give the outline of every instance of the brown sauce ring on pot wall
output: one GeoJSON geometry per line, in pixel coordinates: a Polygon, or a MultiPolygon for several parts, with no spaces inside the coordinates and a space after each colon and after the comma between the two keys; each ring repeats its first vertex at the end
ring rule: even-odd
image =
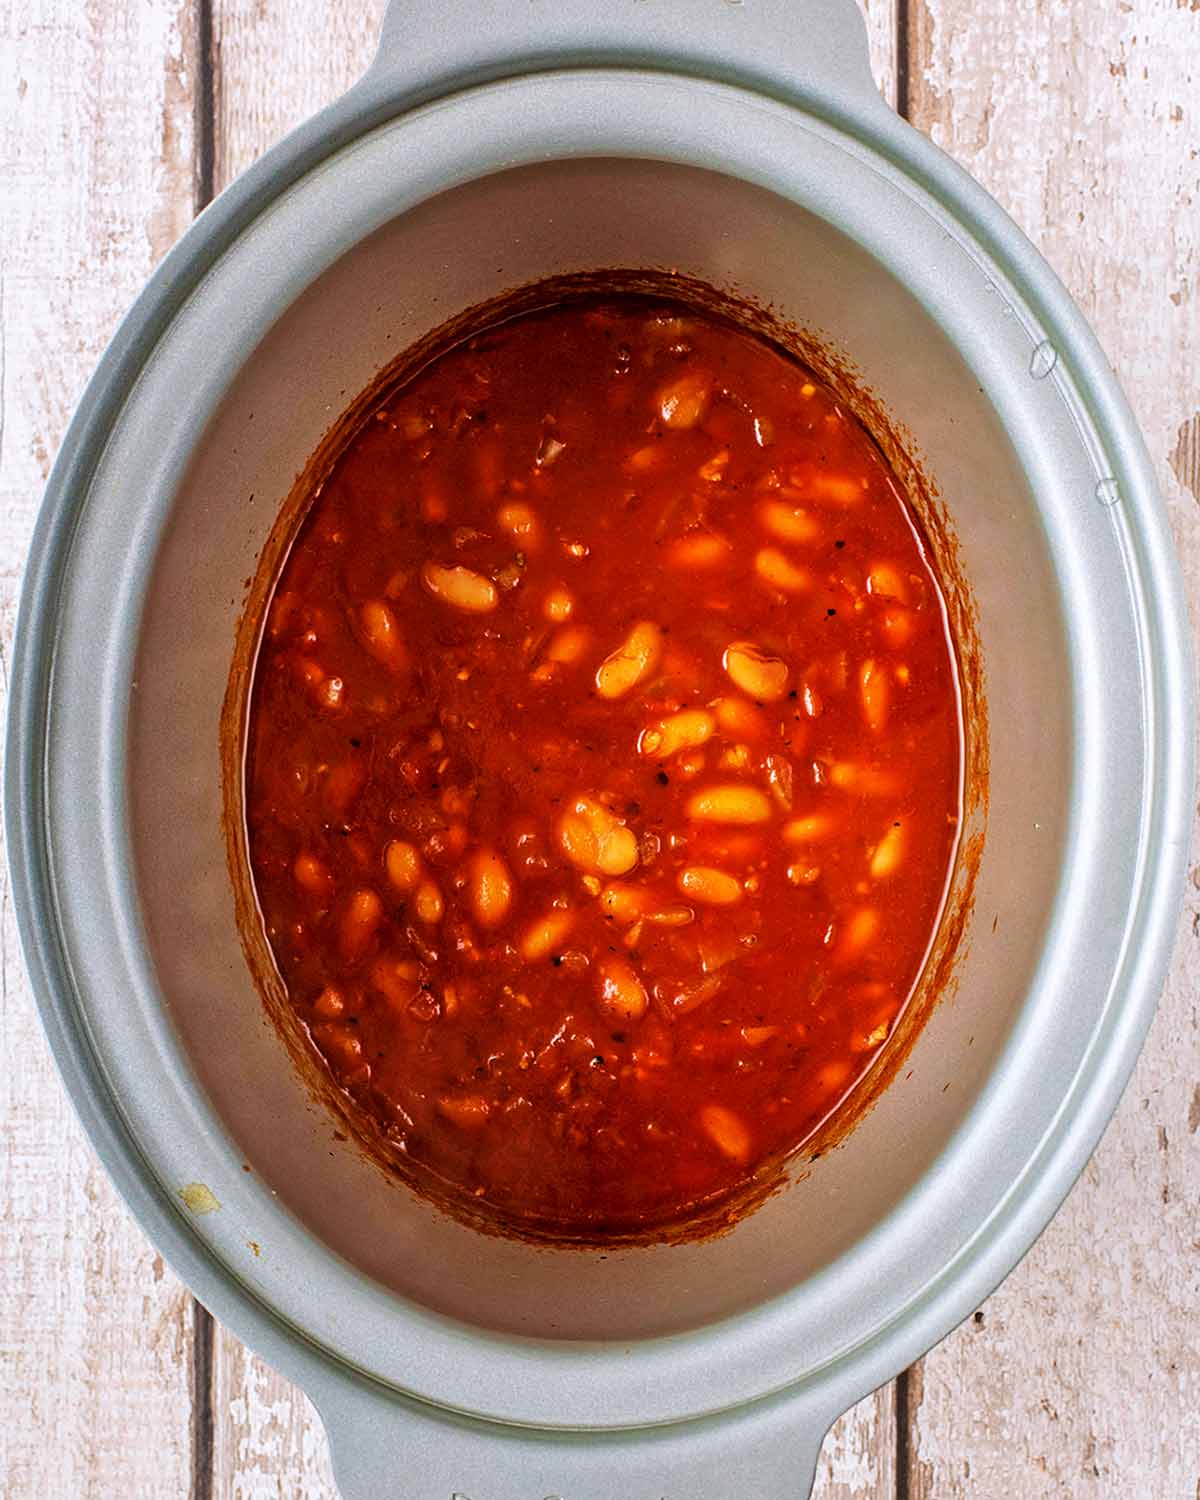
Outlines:
{"type": "Polygon", "coordinates": [[[913,456],[912,438],[893,421],[880,397],[863,386],[851,363],[810,332],[791,327],[757,304],[677,274],[615,271],[568,276],[527,286],[468,311],[430,333],[388,365],[331,428],[294,484],[263,550],[238,627],[221,728],[226,840],[243,946],[269,1016],[316,1101],[339,1119],[387,1174],[479,1230],[560,1244],[605,1245],[702,1238],[726,1230],[846,1137],[899,1071],[933,1006],[951,991],[971,908],[987,813],[987,717],[974,602],[961,569],[950,516],[928,475],[913,456]],[[293,1009],[266,939],[249,865],[246,837],[244,769],[249,703],[265,612],[284,562],[313,500],[367,418],[394,391],[464,338],[522,314],[600,294],[615,297],[635,294],[686,303],[766,339],[812,370],[871,436],[905,495],[941,585],[958,672],[964,737],[962,819],[949,893],[918,983],[886,1044],[856,1086],[800,1146],[771,1158],[733,1192],[676,1222],[605,1232],[564,1233],[561,1227],[507,1219],[419,1171],[361,1108],[336,1084],[293,1009]]]}

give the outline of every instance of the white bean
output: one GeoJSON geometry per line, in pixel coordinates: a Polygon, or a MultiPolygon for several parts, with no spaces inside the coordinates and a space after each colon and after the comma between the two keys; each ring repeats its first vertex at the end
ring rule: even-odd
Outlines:
{"type": "Polygon", "coordinates": [[[497,607],[499,595],[494,583],[483,575],[461,566],[444,566],[427,560],[421,571],[422,582],[427,591],[440,602],[468,613],[488,613],[497,607]]]}

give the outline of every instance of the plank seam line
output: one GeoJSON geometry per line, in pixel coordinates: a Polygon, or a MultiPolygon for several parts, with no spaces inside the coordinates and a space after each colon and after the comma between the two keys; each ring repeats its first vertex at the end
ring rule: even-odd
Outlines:
{"type": "MultiPolygon", "coordinates": [[[[215,1433],[214,1410],[214,1323],[211,1314],[193,1297],[191,1379],[192,1437],[190,1500],[212,1500],[214,1492],[215,1433]]],[[[196,82],[193,105],[193,215],[198,215],[215,197],[215,65],[213,0],[196,0],[194,14],[195,34],[196,82]]]]}
{"type": "Polygon", "coordinates": [[[198,1302],[193,1299],[193,1329],[191,1383],[192,1413],[192,1467],[190,1500],[212,1500],[214,1492],[214,1411],[213,1388],[214,1366],[214,1325],[212,1315],[198,1302]]]}
{"type": "Polygon", "coordinates": [[[215,197],[215,54],[213,0],[196,0],[195,21],[195,43],[197,76],[194,109],[193,212],[198,215],[215,197]]]}
{"type": "MultiPolygon", "coordinates": [[[[895,1500],[911,1500],[911,1399],[910,1372],[906,1368],[895,1377],[894,1388],[893,1416],[895,1427],[894,1440],[894,1486],[895,1500]]],[[[917,0],[897,0],[895,15],[895,63],[896,111],[905,120],[911,120],[911,29],[910,6],[917,0]]]]}
{"type": "Polygon", "coordinates": [[[906,1369],[898,1374],[895,1380],[894,1411],[895,1433],[895,1500],[911,1500],[910,1473],[910,1393],[910,1372],[906,1369]]]}
{"type": "Polygon", "coordinates": [[[897,0],[895,19],[895,56],[896,112],[906,120],[910,120],[911,90],[910,66],[911,62],[910,11],[911,0],[897,0]]]}

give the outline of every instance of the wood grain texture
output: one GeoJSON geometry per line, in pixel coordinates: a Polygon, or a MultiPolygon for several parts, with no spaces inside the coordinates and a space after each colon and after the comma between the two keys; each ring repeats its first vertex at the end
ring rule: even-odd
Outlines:
{"type": "Polygon", "coordinates": [[[866,24],[872,72],[881,93],[893,107],[897,101],[898,79],[898,42],[905,0],[859,0],[866,24]]]}
{"type": "MultiPolygon", "coordinates": [[[[1200,872],[1194,870],[1172,976],[1134,1081],[1100,1149],[1064,1208],[1029,1257],[975,1318],[927,1357],[913,1390],[910,1491],[916,1500],[1017,1496],[1029,1500],[1124,1496],[1187,1500],[1200,1494],[1200,1363],[1194,1333],[1200,1290],[1200,1239],[1194,1211],[1200,1180],[1200,1064],[1197,1060],[1200,976],[1200,872]]],[[[911,117],[985,184],[1041,247],[1092,321],[1140,419],[1166,497],[1193,601],[1200,591],[1200,90],[1200,15],[1193,0],[1127,0],[1104,6],[1066,0],[926,0],[913,17],[911,117]]]]}
{"type": "MultiPolygon", "coordinates": [[[[980,1500],[1200,1496],[1200,1367],[1190,1337],[1200,1285],[1200,1233],[1193,1224],[1200,1128],[1200,869],[1194,872],[1176,967],[1135,1082],[1096,1159],[1039,1246],[983,1311],[928,1358],[910,1384],[909,1468],[898,1476],[893,1390],[866,1399],[830,1432],[818,1477],[818,1500],[980,1500]]],[[[978,175],[1044,249],[1096,325],[1139,415],[1167,496],[1193,600],[1200,596],[1200,22],[1195,0],[915,0],[901,29],[891,0],[869,0],[866,9],[875,73],[889,99],[904,61],[913,119],[978,175]]],[[[306,1400],[219,1328],[212,1348],[213,1455],[192,1476],[190,1301],[129,1221],[77,1129],[45,1051],[21,970],[6,880],[0,888],[0,1035],[17,1068],[0,1070],[0,1494],[54,1500],[199,1496],[334,1500],[324,1437],[306,1400]]],[[[104,342],[154,263],[191,218],[198,7],[181,0],[0,0],[0,162],[0,398],[0,648],[8,652],[20,566],[51,455],[104,342]]],[[[354,81],[372,53],[383,0],[214,0],[212,174],[218,188],[293,125],[354,81]]]]}
{"type": "Polygon", "coordinates": [[[811,1500],[896,1500],[896,1422],[895,1383],[889,1384],[856,1404],[833,1425],[823,1444],[811,1500]]]}
{"type": "Polygon", "coordinates": [[[214,158],[216,185],[218,192],[285,134],[357,82],[374,55],[387,0],[213,0],[214,158]]]}
{"type": "MultiPolygon", "coordinates": [[[[12,0],[0,8],[0,163],[0,667],[8,659],[20,573],[40,496],[68,417],[111,332],[152,268],[192,217],[192,20],[182,0],[67,5],[12,0]]],[[[178,1500],[190,1487],[190,1299],[130,1220],[77,1126],[46,1049],[21,965],[6,871],[0,889],[0,1033],[6,1053],[0,1086],[0,1493],[51,1500],[109,1500],[115,1496],[178,1500]]]]}
{"type": "Polygon", "coordinates": [[[219,1500],[336,1500],[326,1440],[320,1421],[305,1395],[254,1355],[229,1332],[218,1326],[213,1354],[214,1445],[211,1496],[219,1500]]]}
{"type": "MultiPolygon", "coordinates": [[[[214,185],[217,192],[298,124],[346,90],[366,69],[374,53],[386,0],[214,0],[212,13],[213,143],[214,185]]],[[[225,1330],[217,1326],[213,1348],[213,1451],[210,1495],[215,1500],[336,1500],[323,1428],[307,1398],[225,1330]]]]}

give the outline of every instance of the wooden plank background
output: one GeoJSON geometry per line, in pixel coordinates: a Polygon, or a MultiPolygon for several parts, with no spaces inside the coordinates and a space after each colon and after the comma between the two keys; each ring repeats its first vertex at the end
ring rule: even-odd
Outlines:
{"type": "MultiPolygon", "coordinates": [[[[53,452],[104,343],[150,270],[200,206],[293,124],[348,86],[370,58],[383,0],[0,0],[0,668],[6,662],[24,553],[53,452]]],[[[1134,1082],[1094,1161],[1037,1248],[979,1312],[908,1374],[843,1417],[826,1440],[817,1489],[820,1500],[1200,1500],[1200,1359],[1193,1334],[1200,1297],[1200,1161],[1200,869],[1194,868],[1172,976],[1134,1082]]],[[[1200,598],[1200,0],[869,0],[867,12],[876,76],[885,95],[981,179],[1046,253],[1098,330],[1139,416],[1166,496],[1194,603],[1200,598]]],[[[323,1435],[306,1401],[199,1310],[130,1222],[75,1124],[48,1059],[21,969],[6,878],[0,894],[0,1495],[47,1500],[334,1500],[323,1435]]]]}

